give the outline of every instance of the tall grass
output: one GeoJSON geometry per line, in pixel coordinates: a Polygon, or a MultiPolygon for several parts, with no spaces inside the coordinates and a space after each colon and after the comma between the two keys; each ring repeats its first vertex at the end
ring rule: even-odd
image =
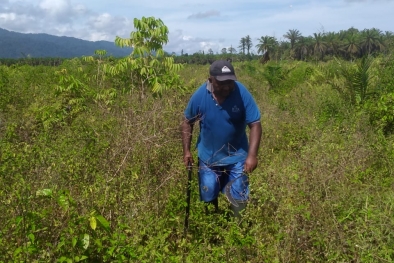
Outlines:
{"type": "Polygon", "coordinates": [[[0,212],[0,262],[20,261],[31,262],[320,262],[390,262],[394,261],[393,178],[393,140],[370,123],[368,112],[352,105],[332,87],[327,79],[312,78],[307,69],[318,67],[307,63],[282,62],[281,66],[286,74],[275,89],[269,87],[267,66],[249,62],[234,63],[238,79],[250,89],[262,112],[263,135],[259,155],[259,166],[251,175],[251,200],[240,222],[228,221],[225,214],[228,209],[226,198],[219,198],[219,205],[224,214],[204,215],[204,205],[198,200],[197,177],[195,169],[193,176],[190,224],[187,238],[183,238],[183,229],[187,173],[182,161],[182,151],[179,128],[183,110],[191,94],[208,77],[208,66],[187,65],[181,72],[187,92],[169,91],[160,100],[148,96],[142,103],[124,79],[104,79],[100,88],[83,76],[92,69],[85,65],[82,73],[74,66],[64,64],[70,74],[86,84],[90,93],[80,103],[81,111],[71,113],[64,103],[65,95],[56,95],[56,85],[59,85],[58,69],[42,67],[2,68],[2,74],[7,76],[7,84],[1,87],[3,94],[0,115],[0,212]],[[110,88],[118,90],[111,104],[100,103],[93,93],[110,88]]]}

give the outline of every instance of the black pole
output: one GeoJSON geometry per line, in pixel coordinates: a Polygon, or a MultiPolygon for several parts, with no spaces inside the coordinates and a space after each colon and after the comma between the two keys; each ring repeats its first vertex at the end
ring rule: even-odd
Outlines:
{"type": "Polygon", "coordinates": [[[188,164],[188,177],[186,193],[186,210],[184,226],[184,237],[186,237],[187,232],[189,224],[189,217],[190,205],[191,189],[192,171],[192,167],[190,161],[188,164]]]}

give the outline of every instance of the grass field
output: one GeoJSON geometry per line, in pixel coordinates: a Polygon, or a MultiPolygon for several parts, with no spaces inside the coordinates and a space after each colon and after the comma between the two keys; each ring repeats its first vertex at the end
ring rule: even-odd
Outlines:
{"type": "MultiPolygon", "coordinates": [[[[246,85],[254,96],[262,113],[263,136],[259,153],[259,167],[250,175],[251,199],[240,223],[226,220],[226,214],[204,215],[204,205],[198,200],[197,177],[193,174],[190,223],[187,237],[183,237],[186,196],[187,172],[182,162],[182,148],[179,128],[184,108],[191,94],[208,77],[208,65],[187,65],[179,72],[183,90],[169,89],[160,97],[153,97],[148,90],[142,97],[138,86],[130,85],[130,75],[106,76],[96,64],[75,60],[67,60],[60,67],[28,66],[0,67],[0,262],[286,262],[394,262],[393,178],[394,173],[393,102],[394,83],[392,76],[394,61],[389,57],[372,59],[369,64],[330,61],[322,64],[290,61],[262,65],[257,62],[235,62],[234,66],[239,80],[246,85]]],[[[219,200],[220,210],[228,211],[228,201],[222,196],[219,200]]],[[[198,133],[195,129],[194,141],[198,133]]]]}

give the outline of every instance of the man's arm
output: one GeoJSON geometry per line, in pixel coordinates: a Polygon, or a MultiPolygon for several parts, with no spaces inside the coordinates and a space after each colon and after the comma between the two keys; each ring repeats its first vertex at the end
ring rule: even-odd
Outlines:
{"type": "Polygon", "coordinates": [[[261,138],[262,134],[262,130],[261,123],[259,122],[255,122],[248,125],[250,130],[249,139],[249,146],[248,155],[245,162],[244,170],[248,173],[249,173],[256,169],[258,162],[257,157],[261,138]]]}
{"type": "Polygon", "coordinates": [[[188,163],[193,164],[193,160],[192,155],[190,150],[192,138],[193,127],[193,123],[188,120],[185,117],[181,125],[181,132],[183,148],[183,160],[186,166],[190,165],[188,163]]]}

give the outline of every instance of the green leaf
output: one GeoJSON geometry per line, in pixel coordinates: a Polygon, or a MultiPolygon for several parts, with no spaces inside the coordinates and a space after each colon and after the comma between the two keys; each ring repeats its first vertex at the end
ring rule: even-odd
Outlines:
{"type": "Polygon", "coordinates": [[[89,220],[90,222],[90,226],[94,231],[96,229],[97,225],[96,219],[93,215],[92,218],[91,216],[89,220]]]}
{"type": "Polygon", "coordinates": [[[84,255],[83,255],[79,258],[79,262],[80,261],[87,259],[88,259],[88,257],[84,255]]]}
{"type": "Polygon", "coordinates": [[[96,218],[97,220],[104,229],[108,232],[110,232],[110,225],[108,221],[101,215],[97,215],[96,218]]]}
{"type": "Polygon", "coordinates": [[[72,239],[72,247],[75,247],[76,243],[77,245],[77,240],[74,236],[72,239]]]}
{"type": "Polygon", "coordinates": [[[59,260],[58,258],[58,262],[62,262],[67,261],[67,258],[64,256],[62,256],[59,260]]]}
{"type": "Polygon", "coordinates": [[[19,247],[14,251],[13,256],[15,257],[21,253],[22,252],[22,248],[20,247],[19,247]]]}
{"type": "Polygon", "coordinates": [[[28,236],[28,237],[32,244],[33,242],[34,244],[35,238],[35,237],[33,233],[30,233],[28,236]]]}
{"type": "Polygon", "coordinates": [[[60,195],[58,199],[58,203],[62,208],[67,209],[69,208],[69,202],[67,196],[63,195],[60,195]]]}
{"type": "Polygon", "coordinates": [[[90,236],[88,234],[84,234],[84,236],[82,240],[82,244],[84,249],[86,250],[89,246],[90,242],[90,236]]]}
{"type": "Polygon", "coordinates": [[[41,190],[37,190],[36,192],[36,196],[41,196],[52,197],[52,195],[53,193],[51,189],[43,189],[41,190]]]}

